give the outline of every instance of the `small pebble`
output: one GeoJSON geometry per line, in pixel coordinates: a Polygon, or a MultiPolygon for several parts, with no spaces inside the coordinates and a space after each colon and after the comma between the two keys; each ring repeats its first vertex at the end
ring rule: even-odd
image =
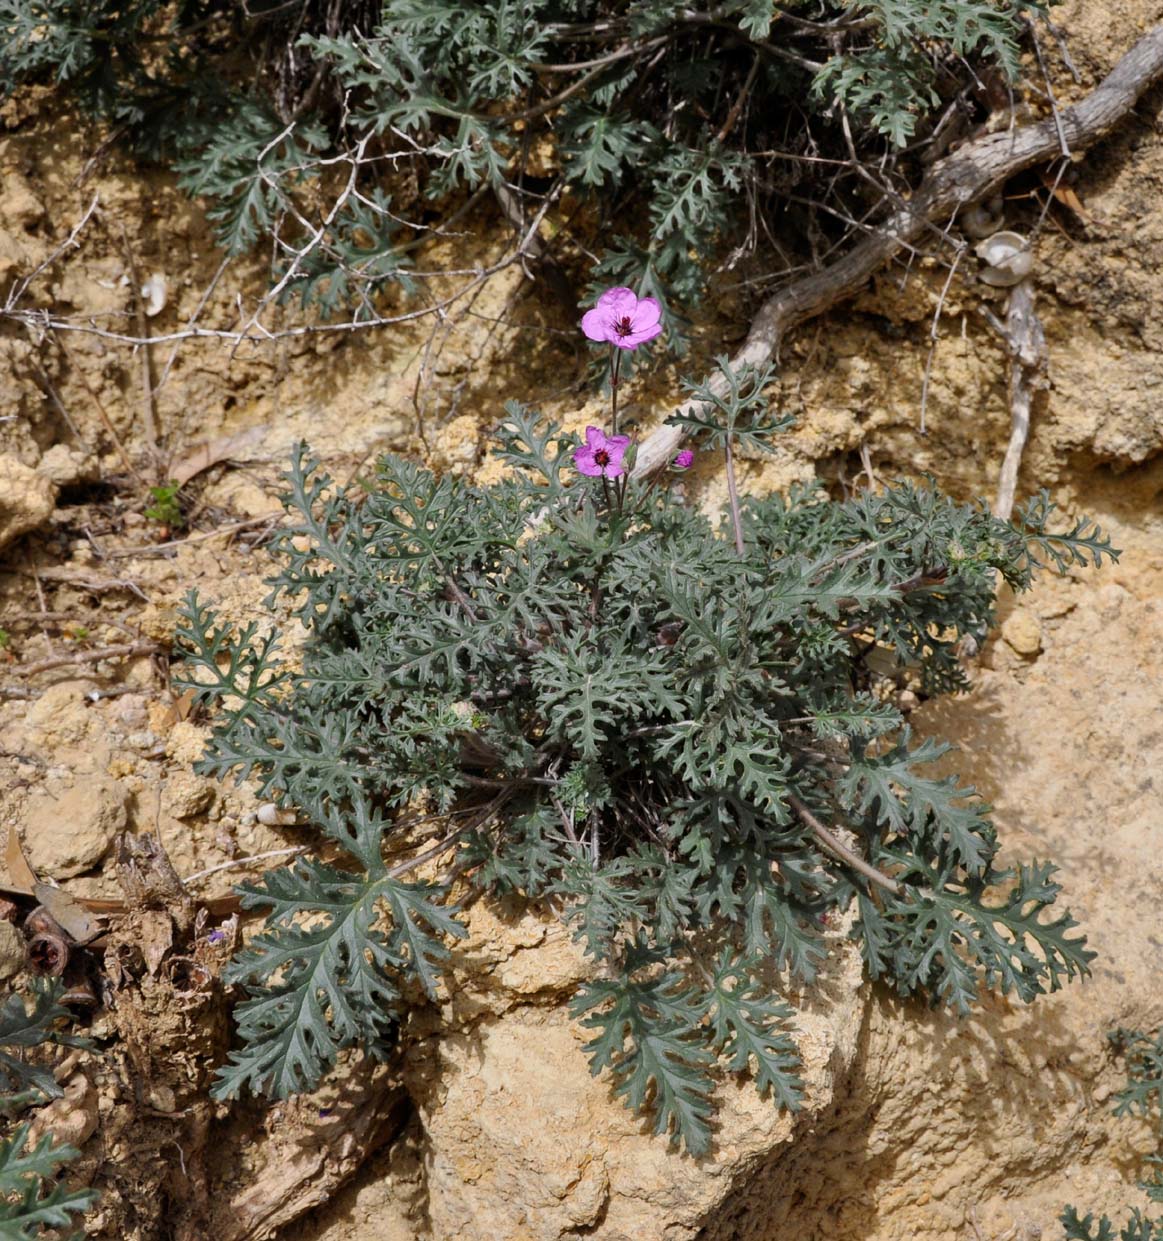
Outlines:
{"type": "Polygon", "coordinates": [[[1001,634],[1006,643],[1018,654],[1029,657],[1036,655],[1042,650],[1042,633],[1040,624],[1032,612],[1024,609],[1017,609],[1009,616],[1001,627],[1001,634]]]}

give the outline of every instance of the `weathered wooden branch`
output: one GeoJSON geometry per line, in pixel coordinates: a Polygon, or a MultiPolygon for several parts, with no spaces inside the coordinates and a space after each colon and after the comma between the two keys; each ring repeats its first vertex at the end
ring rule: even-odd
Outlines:
{"type": "Polygon", "coordinates": [[[281,1104],[277,1112],[267,1114],[262,1131],[253,1135],[247,1146],[265,1146],[265,1158],[259,1174],[236,1194],[217,1193],[212,1204],[211,1228],[201,1235],[217,1237],[222,1241],[267,1241],[292,1222],[331,1199],[373,1153],[398,1135],[410,1112],[407,1096],[386,1068],[367,1060],[354,1063],[339,1088],[333,1083],[310,1095],[298,1096],[281,1104]],[[324,1099],[333,1106],[320,1108],[324,1099]]]}
{"type": "MultiPolygon", "coordinates": [[[[1091,147],[1128,113],[1145,91],[1163,76],[1163,24],[1150,29],[1085,100],[1040,123],[982,136],[932,166],[915,195],[840,260],[778,292],[762,305],[752,324],[747,340],[731,362],[734,370],[746,365],[761,367],[771,360],[787,332],[819,315],[857,292],[873,274],[935,226],[943,229],[961,209],[991,193],[1018,172],[1061,154],[1063,134],[1072,153],[1091,147]]],[[[682,428],[664,425],[649,436],[639,448],[634,474],[647,476],[668,464],[683,442],[682,428]]],[[[684,412],[698,407],[697,400],[685,403],[684,412]]]]}
{"type": "Polygon", "coordinates": [[[1011,359],[1009,390],[1011,415],[1011,436],[1000,473],[994,515],[1004,520],[1011,518],[1021,459],[1029,433],[1032,403],[1036,391],[1047,386],[1047,348],[1043,329],[1034,307],[1035,297],[1031,278],[1027,277],[1018,283],[1011,292],[1005,325],[999,325],[1011,359]]]}

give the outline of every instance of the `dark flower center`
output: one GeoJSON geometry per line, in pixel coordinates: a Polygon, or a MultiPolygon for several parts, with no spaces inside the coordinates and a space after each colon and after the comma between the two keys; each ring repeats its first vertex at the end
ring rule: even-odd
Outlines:
{"type": "Polygon", "coordinates": [[[594,453],[594,459],[596,463],[603,467],[610,465],[610,455],[608,451],[604,449],[597,449],[594,453]]]}
{"type": "Polygon", "coordinates": [[[615,331],[619,336],[624,337],[630,335],[633,330],[632,322],[630,316],[626,315],[615,321],[614,326],[615,331]]]}

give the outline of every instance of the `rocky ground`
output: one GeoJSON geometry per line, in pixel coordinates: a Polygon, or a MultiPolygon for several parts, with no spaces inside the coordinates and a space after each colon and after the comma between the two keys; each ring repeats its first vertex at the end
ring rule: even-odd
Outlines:
{"type": "MultiPolygon", "coordinates": [[[[59,1072],[67,1093],[36,1121],[82,1147],[78,1174],[102,1187],[91,1236],[372,1241],[380,1238],[827,1239],[862,1241],[1051,1238],[1062,1203],[1115,1213],[1143,1201],[1133,1186],[1152,1135],[1109,1108],[1123,1072],[1105,1037],[1117,1025],[1154,1029],[1163,1021],[1158,893],[1163,876],[1163,661],[1163,301],[1158,276],[1163,237],[1163,96],[1156,90],[1117,133],[1071,171],[1077,206],[1051,204],[1037,247],[1036,287],[1050,352],[1050,388],[1038,397],[1018,495],[1043,487],[1110,528],[1124,553],[1118,566],[1046,583],[1003,606],[1003,623],[974,663],[971,695],[917,706],[915,729],[959,741],[958,769],[992,801],[1012,855],[1055,858],[1071,905],[1100,955],[1090,982],[1025,1008],[997,1000],[962,1024],[859,984],[860,966],[842,940],[817,991],[801,998],[809,1106],[794,1122],[762,1105],[748,1088],[728,1092],[716,1151],[701,1165],[667,1154],[589,1073],[563,1004],[584,967],[561,926],[526,911],[475,907],[446,1005],[416,1021],[401,1077],[348,1064],[319,1095],[268,1110],[207,1104],[207,1076],[229,1040],[228,1010],[215,976],[240,929],[227,915],[222,943],[192,905],[114,916],[107,944],[88,953],[110,980],[108,1002],[90,1022],[110,1051],[71,1055],[59,1072]]],[[[292,442],[306,436],[337,477],[353,477],[381,450],[413,452],[439,468],[485,475],[488,432],[507,396],[541,405],[572,428],[595,418],[596,403],[579,383],[585,354],[558,306],[512,266],[486,284],[467,313],[434,336],[423,322],[375,335],[302,337],[236,351],[205,340],[151,345],[148,362],[99,335],[0,329],[0,791],[3,826],[19,830],[33,870],[90,899],[122,900],[121,872],[157,888],[166,878],[155,858],[118,855],[119,833],[154,833],[200,903],[220,900],[248,868],[214,869],[300,843],[251,794],[192,774],[206,731],[168,684],[168,650],[180,601],[192,586],[230,617],[258,616],[267,572],[262,540],[279,517],[277,477],[292,442]],[[166,532],[145,515],[148,482],[182,475],[186,526],[166,532]]],[[[887,272],[851,304],[802,330],[784,349],[778,399],[799,421],[775,461],[744,461],[742,486],[758,491],[818,477],[838,491],[901,473],[930,472],[956,495],[992,494],[1009,431],[1005,352],[982,312],[1005,298],[965,273],[945,299],[933,358],[929,336],[945,273],[923,266],[887,272]],[[921,383],[930,365],[925,436],[919,430],[921,383]]],[[[164,175],[138,168],[31,95],[0,111],[0,292],[52,256],[96,198],[87,226],[28,289],[28,300],[117,331],[136,322],[130,267],[164,278],[166,302],[148,322],[159,339],[192,319],[223,326],[261,287],[259,272],[233,268],[214,285],[219,262],[205,220],[164,175]]],[[[1064,102],[1089,89],[1160,11],[1142,0],[1059,7],[1081,81],[1055,71],[1064,102]]],[[[740,339],[747,327],[744,290],[724,288],[697,336],[704,357],[740,339]]],[[[629,393],[644,428],[664,416],[678,393],[677,373],[664,369],[629,393]]],[[[712,506],[725,495],[716,465],[695,470],[696,496],[712,506]]],[[[1012,226],[1030,228],[1046,192],[1006,204],[1012,226]]],[[[20,945],[0,935],[0,979],[20,966],[20,945]]],[[[501,223],[482,216],[479,236],[498,236],[501,223]]]]}

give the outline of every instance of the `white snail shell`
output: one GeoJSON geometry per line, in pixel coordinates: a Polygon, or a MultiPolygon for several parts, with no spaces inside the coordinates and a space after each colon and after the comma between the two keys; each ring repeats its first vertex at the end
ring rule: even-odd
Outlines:
{"type": "Polygon", "coordinates": [[[979,242],[974,249],[985,264],[979,278],[985,283],[995,287],[1012,287],[1031,273],[1033,266],[1033,256],[1026,238],[1015,232],[1002,230],[979,242]]]}
{"type": "Polygon", "coordinates": [[[282,808],[273,802],[267,802],[260,805],[256,816],[259,823],[268,826],[287,826],[294,825],[297,821],[297,812],[291,808],[282,808]]]}
{"type": "Polygon", "coordinates": [[[140,290],[143,302],[144,315],[151,318],[156,316],[165,307],[168,296],[168,282],[163,272],[153,272],[146,280],[140,290]]]}

